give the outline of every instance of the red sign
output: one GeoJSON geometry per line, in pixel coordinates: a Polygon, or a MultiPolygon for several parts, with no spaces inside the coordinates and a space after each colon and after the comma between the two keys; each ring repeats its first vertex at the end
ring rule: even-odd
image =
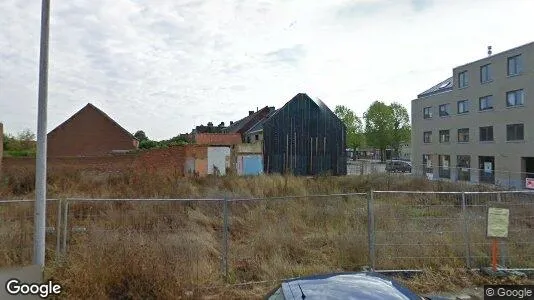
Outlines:
{"type": "Polygon", "coordinates": [[[530,189],[534,189],[534,178],[526,178],[526,188],[530,189]]]}

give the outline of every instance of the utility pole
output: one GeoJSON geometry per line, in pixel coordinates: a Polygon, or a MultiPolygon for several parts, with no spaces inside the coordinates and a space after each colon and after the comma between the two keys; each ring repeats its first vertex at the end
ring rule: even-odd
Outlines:
{"type": "Polygon", "coordinates": [[[36,171],[36,184],[35,189],[36,193],[36,197],[34,209],[34,241],[33,264],[38,265],[43,269],[45,265],[45,237],[46,215],[46,200],[47,142],[47,105],[48,83],[49,24],[50,18],[50,0],[42,0],[41,25],[39,75],[38,104],[37,144],[36,171]]]}

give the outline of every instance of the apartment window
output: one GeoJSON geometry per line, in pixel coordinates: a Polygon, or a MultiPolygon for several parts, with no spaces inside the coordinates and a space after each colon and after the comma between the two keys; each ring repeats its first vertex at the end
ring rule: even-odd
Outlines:
{"type": "Polygon", "coordinates": [[[432,107],[425,107],[423,110],[424,115],[424,119],[428,119],[432,118],[432,107]]]}
{"type": "Polygon", "coordinates": [[[468,86],[468,80],[467,71],[462,71],[464,72],[460,72],[458,75],[459,88],[463,88],[468,86]]]}
{"type": "Polygon", "coordinates": [[[489,96],[486,96],[479,98],[479,109],[480,111],[489,110],[493,109],[493,102],[492,95],[487,95],[489,96]]]}
{"type": "Polygon", "coordinates": [[[507,141],[517,141],[524,140],[524,124],[509,124],[506,126],[507,132],[507,141]]]}
{"type": "Polygon", "coordinates": [[[427,154],[424,154],[423,157],[423,168],[425,173],[433,173],[433,171],[431,155],[427,154]]]}
{"type": "Polygon", "coordinates": [[[493,136],[493,126],[486,126],[484,127],[480,127],[479,130],[479,140],[482,141],[493,141],[494,137],[493,136]]]}
{"type": "Polygon", "coordinates": [[[524,104],[524,94],[523,89],[519,89],[519,90],[510,91],[506,93],[507,105],[507,107],[520,106],[524,104]]]}
{"type": "Polygon", "coordinates": [[[463,181],[470,181],[470,156],[468,155],[458,155],[457,158],[457,168],[458,180],[463,181]]]}
{"type": "Polygon", "coordinates": [[[520,74],[522,71],[522,56],[520,55],[515,55],[517,56],[509,57],[508,60],[508,65],[507,72],[508,76],[511,76],[520,74]]]}
{"type": "Polygon", "coordinates": [[[458,129],[458,142],[462,143],[469,142],[469,128],[460,128],[462,129],[458,129]]]}
{"type": "Polygon", "coordinates": [[[457,106],[458,114],[468,113],[466,112],[470,111],[468,109],[468,100],[462,100],[457,102],[457,106]]]}
{"type": "Polygon", "coordinates": [[[439,114],[441,117],[445,116],[449,116],[450,114],[450,104],[441,104],[443,105],[439,105],[439,114]]]}
{"type": "Polygon", "coordinates": [[[450,140],[450,131],[448,130],[440,130],[439,133],[439,137],[440,143],[448,143],[450,140]]]}
{"type": "Polygon", "coordinates": [[[439,155],[439,177],[442,178],[449,178],[450,180],[450,155],[439,155]]]}
{"type": "Polygon", "coordinates": [[[427,131],[423,133],[424,144],[425,143],[431,143],[432,131],[427,131]]]}
{"type": "Polygon", "coordinates": [[[491,81],[492,80],[491,69],[491,64],[486,64],[488,65],[481,66],[480,69],[480,82],[482,83],[486,83],[491,81]]]}

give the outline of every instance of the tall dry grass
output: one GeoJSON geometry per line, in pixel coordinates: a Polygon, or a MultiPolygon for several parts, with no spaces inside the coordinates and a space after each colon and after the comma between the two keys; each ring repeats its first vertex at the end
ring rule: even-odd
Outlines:
{"type": "MultiPolygon", "coordinates": [[[[129,174],[108,174],[81,172],[54,172],[48,178],[48,197],[53,198],[201,198],[256,198],[290,196],[301,196],[293,199],[229,201],[228,279],[222,277],[223,229],[222,202],[174,202],[157,200],[135,201],[70,201],[68,253],[61,265],[55,261],[55,234],[49,234],[47,247],[48,277],[64,286],[63,299],[162,299],[195,298],[211,295],[216,298],[258,298],[272,286],[272,282],[284,278],[323,272],[359,270],[369,263],[367,247],[367,211],[365,198],[361,196],[317,197],[313,195],[366,192],[372,189],[447,191],[484,189],[477,186],[461,186],[452,183],[432,182],[400,175],[382,175],[307,178],[287,176],[227,177],[190,179],[168,176],[129,174]],[[259,284],[246,288],[212,287],[251,281],[269,281],[266,285],[259,284]],[[75,228],[84,228],[84,232],[75,232],[75,228]]],[[[383,266],[406,267],[394,256],[457,256],[464,248],[431,247],[418,245],[415,237],[430,243],[446,243],[452,241],[441,236],[406,236],[391,234],[400,229],[419,231],[431,225],[416,221],[411,217],[440,216],[457,216],[458,211],[449,207],[419,209],[391,205],[405,200],[377,199],[376,214],[382,216],[377,225],[387,234],[376,238],[389,238],[388,243],[414,241],[412,246],[379,252],[383,266]]],[[[29,263],[31,256],[31,205],[10,205],[0,206],[2,242],[0,252],[4,258],[0,262],[3,266],[29,263]]],[[[0,187],[0,198],[33,198],[33,173],[20,170],[3,176],[0,187]]],[[[427,267],[461,265],[461,261],[444,259],[427,267]]],[[[56,207],[50,204],[48,226],[55,226],[56,207]]],[[[453,221],[450,230],[459,230],[453,221]]],[[[413,204],[414,199],[409,198],[405,204],[413,204]]]]}

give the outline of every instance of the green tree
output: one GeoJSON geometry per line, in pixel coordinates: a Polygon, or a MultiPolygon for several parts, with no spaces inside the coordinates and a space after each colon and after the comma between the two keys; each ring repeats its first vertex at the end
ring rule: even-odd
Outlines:
{"type": "Polygon", "coordinates": [[[140,130],[138,131],[134,134],[134,137],[138,139],[140,143],[141,142],[147,140],[148,140],[148,138],[145,133],[144,131],[140,130]]]}
{"type": "Polygon", "coordinates": [[[381,154],[381,160],[385,161],[385,150],[391,145],[394,125],[394,120],[393,111],[391,107],[379,101],[375,101],[364,114],[365,126],[365,135],[368,145],[379,149],[381,154]]]}
{"type": "Polygon", "coordinates": [[[400,145],[407,142],[411,141],[411,128],[409,116],[407,109],[399,103],[395,102],[390,105],[392,111],[393,119],[393,128],[391,138],[391,143],[390,145],[398,157],[399,153],[400,145]]]}
{"type": "Polygon", "coordinates": [[[346,138],[347,146],[355,151],[364,144],[364,134],[362,122],[360,118],[350,109],[345,106],[339,105],[335,107],[334,113],[342,120],[346,127],[346,138]]]}

